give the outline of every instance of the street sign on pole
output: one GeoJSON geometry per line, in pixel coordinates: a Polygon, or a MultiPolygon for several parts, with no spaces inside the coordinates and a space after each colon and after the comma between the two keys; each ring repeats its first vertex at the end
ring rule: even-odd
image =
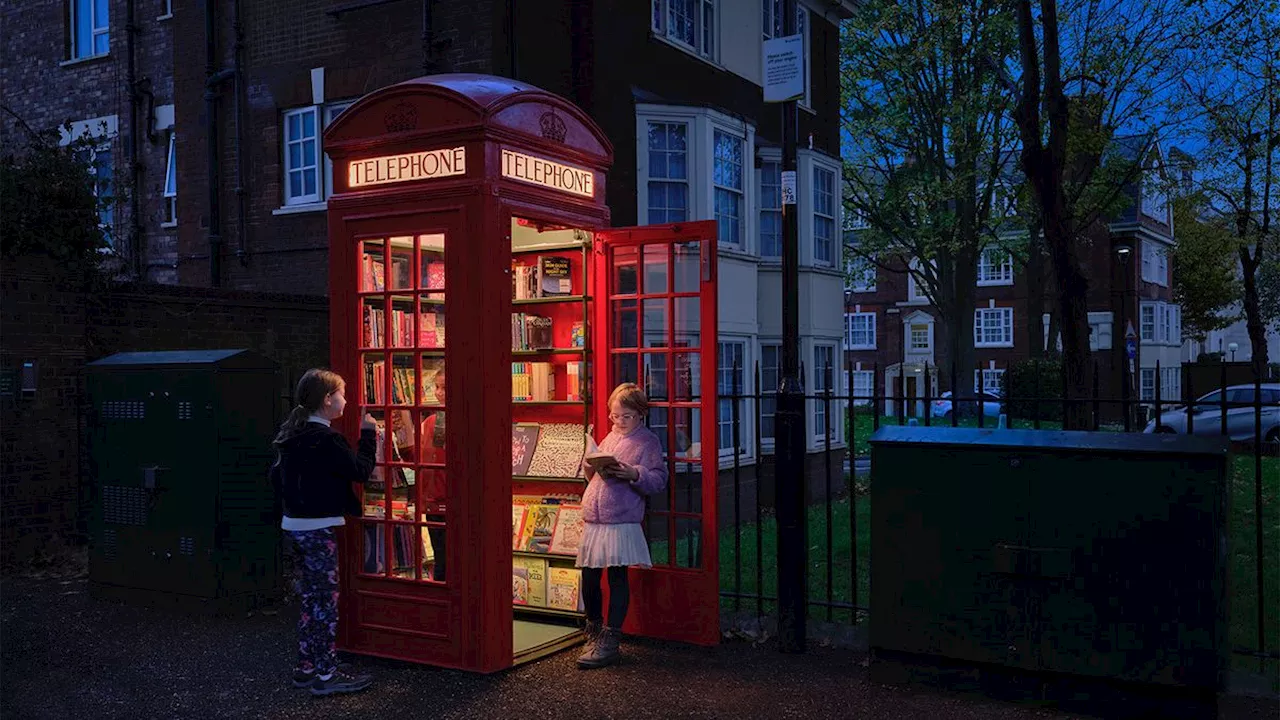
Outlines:
{"type": "Polygon", "coordinates": [[[781,103],[797,100],[804,97],[804,49],[802,36],[797,34],[763,41],[764,102],[769,103],[781,103]]]}

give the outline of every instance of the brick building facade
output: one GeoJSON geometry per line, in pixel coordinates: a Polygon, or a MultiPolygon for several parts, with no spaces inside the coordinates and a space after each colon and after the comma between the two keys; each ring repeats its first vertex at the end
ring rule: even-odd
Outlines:
{"type": "Polygon", "coordinates": [[[62,142],[87,134],[95,140],[94,166],[103,196],[117,199],[101,212],[111,245],[108,262],[121,278],[175,283],[176,227],[165,192],[171,158],[170,141],[174,124],[174,19],[169,0],[40,0],[6,5],[4,42],[0,48],[0,84],[3,88],[5,112],[0,122],[6,145],[21,146],[28,131],[40,132],[62,128],[62,142]]]}
{"type": "MultiPolygon", "coordinates": [[[[1172,294],[1173,267],[1168,254],[1175,242],[1171,211],[1164,196],[1163,161],[1159,147],[1147,148],[1141,138],[1124,138],[1116,141],[1136,155],[1142,147],[1147,152],[1139,180],[1123,189],[1127,208],[1089,233],[1085,262],[1091,350],[1099,371],[1098,393],[1101,398],[1118,400],[1122,395],[1126,329],[1131,325],[1138,345],[1129,389],[1134,399],[1154,399],[1159,372],[1161,395],[1166,399],[1180,399],[1181,316],[1172,294]]],[[[852,260],[846,291],[844,354],[853,371],[854,395],[861,398],[898,396],[921,399],[928,389],[931,398],[952,389],[950,360],[939,346],[944,335],[937,327],[946,320],[917,287],[903,259],[892,257],[881,260],[887,267],[873,268],[869,263],[852,260]],[[926,387],[925,370],[931,375],[926,387]]],[[[989,249],[980,260],[975,300],[975,367],[956,368],[956,383],[965,394],[980,390],[998,395],[1005,370],[1012,364],[1038,355],[1049,343],[1050,314],[1056,313],[1056,298],[1047,257],[1043,273],[1047,280],[1032,287],[1026,268],[1007,252],[989,249]],[[1040,338],[1031,337],[1028,314],[1037,293],[1042,314],[1040,338]]],[[[921,401],[905,403],[908,416],[923,412],[921,401]]],[[[898,407],[887,399],[881,411],[896,415],[898,407]]],[[[848,231],[846,241],[856,245],[859,230],[848,231]]]]}

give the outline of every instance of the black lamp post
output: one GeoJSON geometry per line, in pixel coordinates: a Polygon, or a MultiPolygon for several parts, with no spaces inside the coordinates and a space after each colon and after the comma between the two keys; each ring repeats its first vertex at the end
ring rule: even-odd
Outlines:
{"type": "Polygon", "coordinates": [[[1119,327],[1123,337],[1124,357],[1122,361],[1121,384],[1121,395],[1126,428],[1129,424],[1132,381],[1136,356],[1136,337],[1130,332],[1127,312],[1130,300],[1130,285],[1133,273],[1130,260],[1134,252],[1134,240],[1128,236],[1115,239],[1113,249],[1118,261],[1121,275],[1120,290],[1120,308],[1119,327]]]}

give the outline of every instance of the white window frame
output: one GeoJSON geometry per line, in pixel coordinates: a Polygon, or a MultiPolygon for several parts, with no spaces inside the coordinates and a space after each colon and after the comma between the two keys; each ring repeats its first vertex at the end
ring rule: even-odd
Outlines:
{"type": "Polygon", "coordinates": [[[933,352],[933,323],[927,322],[908,322],[905,324],[906,332],[906,352],[913,355],[920,354],[927,354],[933,352]],[[924,328],[924,346],[917,346],[915,333],[917,328],[924,328]]]}
{"type": "Polygon", "coordinates": [[[651,0],[651,11],[650,15],[651,29],[655,37],[699,58],[714,63],[718,63],[719,53],[719,34],[720,14],[717,0],[651,0]],[[687,3],[693,6],[693,42],[673,34],[670,25],[670,15],[671,7],[674,2],[687,3]]]}
{"type": "Polygon", "coordinates": [[[1139,368],[1139,400],[1150,401],[1155,399],[1155,368],[1139,368]]]}
{"type": "Polygon", "coordinates": [[[872,404],[875,391],[875,372],[871,370],[854,370],[852,380],[853,385],[850,394],[855,407],[867,407],[872,404]]]}
{"type": "Polygon", "coordinates": [[[732,405],[735,401],[725,396],[733,396],[733,358],[725,356],[726,350],[732,348],[731,352],[740,356],[738,367],[738,395],[744,399],[739,404],[738,417],[740,427],[738,453],[740,457],[749,455],[748,449],[752,444],[748,431],[749,423],[744,421],[753,411],[750,401],[744,400],[750,393],[747,370],[749,341],[745,338],[733,337],[719,337],[717,344],[717,391],[720,396],[717,421],[717,444],[720,458],[733,458],[734,448],[732,444],[733,420],[732,405]],[[726,442],[725,432],[728,433],[726,442]]]}
{"type": "Polygon", "coordinates": [[[1014,312],[1012,307],[975,308],[974,327],[975,348],[1008,348],[1013,347],[1013,316],[1014,312]],[[1002,338],[998,340],[985,339],[985,318],[989,316],[998,316],[1002,338]]]}
{"type": "MultiPolygon", "coordinates": [[[[749,156],[745,150],[754,147],[754,127],[738,119],[731,118],[716,111],[702,108],[640,104],[637,108],[637,175],[637,218],[640,225],[654,224],[649,219],[649,182],[666,180],[662,178],[651,178],[648,144],[648,130],[651,123],[682,123],[686,125],[686,170],[688,186],[687,220],[714,219],[714,132],[719,131],[743,140],[744,164],[749,156]]],[[[757,224],[757,184],[743,179],[743,215],[741,229],[741,246],[720,245],[725,254],[749,254],[755,252],[755,235],[757,224]]]]}
{"type": "Polygon", "coordinates": [[[1182,342],[1180,306],[1162,301],[1149,301],[1140,303],[1139,324],[1139,337],[1144,344],[1177,347],[1181,346],[1182,342]]]}
{"type": "Polygon", "coordinates": [[[758,344],[760,361],[759,374],[761,404],[760,416],[761,448],[773,449],[775,440],[778,383],[781,375],[782,349],[781,344],[776,340],[761,340],[758,344]]]}
{"type": "Polygon", "coordinates": [[[757,246],[762,260],[780,260],[782,251],[781,165],[781,157],[760,153],[760,167],[757,172],[758,182],[759,217],[757,246]],[[765,218],[776,219],[777,235],[776,241],[771,244],[766,243],[764,234],[765,218]],[[774,168],[777,172],[773,174],[770,168],[774,168]]]}
{"type": "Polygon", "coordinates": [[[69,44],[69,59],[73,61],[89,59],[108,55],[110,51],[110,5],[109,0],[83,0],[88,6],[90,16],[87,20],[89,35],[89,48],[82,48],[77,44],[78,26],[84,19],[79,16],[78,6],[82,0],[72,0],[68,0],[69,44]],[[98,10],[99,6],[105,6],[107,11],[106,24],[101,26],[97,25],[98,10]],[[107,37],[107,47],[100,51],[96,50],[98,37],[107,37]]]}
{"type": "Polygon", "coordinates": [[[813,202],[812,223],[812,236],[813,262],[815,266],[834,267],[839,254],[836,250],[840,235],[839,231],[840,225],[838,218],[838,195],[835,171],[815,163],[811,170],[811,190],[813,202]],[[828,225],[830,235],[826,238],[827,248],[827,257],[820,257],[819,251],[818,228],[820,223],[828,225]],[[824,193],[819,180],[830,178],[830,193],[824,193]],[[830,212],[822,212],[822,199],[826,199],[826,209],[830,212]]]}
{"type": "Polygon", "coordinates": [[[172,0],[161,0],[162,13],[157,18],[157,20],[166,20],[172,18],[172,0]]]}
{"type": "Polygon", "coordinates": [[[281,135],[283,146],[282,165],[283,171],[282,178],[283,186],[282,201],[284,206],[312,205],[322,202],[324,190],[324,181],[321,175],[323,164],[320,159],[323,154],[320,145],[322,129],[319,107],[314,105],[285,111],[282,116],[281,135]],[[298,118],[300,128],[304,128],[306,116],[310,116],[313,133],[310,137],[303,134],[291,138],[289,127],[293,118],[298,118]],[[300,177],[301,192],[296,195],[292,193],[293,177],[296,173],[300,177]],[[314,192],[306,193],[306,178],[308,173],[314,174],[313,182],[314,192]],[[291,149],[299,145],[299,161],[297,165],[291,162],[291,149]],[[313,155],[308,157],[305,150],[307,142],[311,143],[313,155]]]}
{"type": "Polygon", "coordinates": [[[830,389],[832,393],[830,408],[833,416],[838,418],[840,414],[838,402],[840,367],[835,345],[823,342],[814,342],[812,346],[811,393],[814,402],[811,416],[813,423],[812,437],[818,449],[822,448],[825,442],[824,431],[831,439],[832,448],[837,446],[837,435],[835,425],[825,413],[823,395],[827,388],[826,365],[819,362],[820,356],[824,351],[830,354],[831,384],[830,389]]]}
{"type": "Polygon", "coordinates": [[[974,370],[974,392],[977,393],[981,392],[990,395],[1001,396],[1001,391],[1002,381],[1006,371],[1001,368],[983,368],[974,370]]]}
{"type": "Polygon", "coordinates": [[[1163,224],[1169,224],[1168,217],[1169,210],[1167,199],[1167,195],[1163,189],[1159,187],[1158,176],[1158,168],[1154,166],[1147,170],[1148,177],[1144,178],[1141,184],[1141,214],[1163,224]]]}
{"type": "MultiPolygon", "coordinates": [[[[646,171],[651,166],[649,162],[651,152],[666,155],[667,173],[659,177],[647,176],[644,182],[645,201],[641,209],[641,216],[643,224],[654,224],[655,220],[652,216],[654,209],[648,202],[650,185],[657,183],[667,188],[684,185],[685,193],[684,217],[671,218],[672,208],[668,202],[661,210],[663,217],[656,220],[659,223],[687,221],[692,210],[691,163],[690,143],[692,134],[689,121],[649,120],[643,124],[642,140],[646,171]],[[668,147],[655,149],[649,147],[650,137],[649,133],[656,124],[664,128],[668,126],[682,128],[684,132],[684,151],[673,151],[668,147]],[[671,157],[681,153],[684,158],[684,178],[670,177],[671,157]]],[[[667,134],[665,129],[663,133],[664,139],[667,134]]]]}
{"type": "Polygon", "coordinates": [[[1014,284],[1013,255],[1002,249],[992,248],[983,251],[980,256],[977,268],[977,283],[978,287],[1001,286],[1009,286],[1014,284]]]}
{"type": "MultiPolygon", "coordinates": [[[[717,226],[718,246],[740,251],[744,250],[746,245],[747,183],[745,138],[741,136],[718,127],[712,127],[712,163],[713,211],[717,226]],[[738,187],[717,182],[717,165],[721,162],[717,154],[721,139],[726,139],[736,144],[738,157],[737,169],[738,187]],[[718,200],[723,195],[737,199],[739,203],[737,216],[722,214],[718,200]],[[737,238],[725,238],[726,230],[736,230],[737,238]]],[[[726,168],[726,172],[732,172],[734,163],[730,160],[726,168]]]]}
{"type": "Polygon", "coordinates": [[[923,292],[914,272],[919,270],[920,264],[918,260],[914,259],[910,261],[907,276],[908,293],[907,294],[907,302],[911,304],[928,304],[930,300],[927,295],[923,292]]]}
{"type": "Polygon", "coordinates": [[[1149,240],[1142,240],[1142,260],[1141,275],[1143,281],[1165,287],[1169,286],[1168,259],[1168,250],[1159,244],[1149,240]]]}
{"type": "Polygon", "coordinates": [[[168,147],[166,165],[166,172],[162,195],[163,204],[162,211],[161,227],[176,227],[178,223],[177,210],[176,132],[171,129],[168,133],[168,147]]]}
{"type": "Polygon", "coordinates": [[[877,345],[876,341],[877,327],[877,319],[875,311],[857,311],[845,313],[845,326],[844,349],[848,351],[875,350],[877,345]],[[855,335],[863,335],[864,342],[855,342],[855,335]],[[854,327],[860,323],[864,324],[863,327],[854,327]]]}
{"type": "Polygon", "coordinates": [[[325,128],[344,110],[355,101],[343,100],[288,109],[281,114],[280,136],[281,140],[281,208],[275,213],[295,211],[322,210],[327,206],[327,201],[334,193],[332,162],[324,151],[322,136],[325,128]],[[314,139],[315,154],[314,165],[305,165],[294,169],[290,164],[289,149],[292,144],[305,143],[306,139],[293,140],[289,136],[289,117],[311,114],[315,123],[316,132],[314,139]],[[306,172],[307,168],[316,173],[316,192],[290,197],[290,173],[299,170],[306,172]]]}

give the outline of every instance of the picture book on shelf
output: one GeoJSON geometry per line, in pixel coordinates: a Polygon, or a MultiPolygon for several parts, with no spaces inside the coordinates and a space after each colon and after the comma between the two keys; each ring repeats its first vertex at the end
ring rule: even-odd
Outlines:
{"type": "Polygon", "coordinates": [[[584,530],[582,506],[578,505],[562,505],[557,516],[555,529],[553,533],[549,549],[550,553],[577,556],[584,530]]]}
{"type": "Polygon", "coordinates": [[[541,427],[535,423],[514,423],[512,427],[512,476],[524,476],[528,474],[529,469],[537,443],[541,427]]]}
{"type": "Polygon", "coordinates": [[[513,559],[513,590],[516,584],[516,577],[522,577],[526,591],[522,602],[513,596],[513,603],[537,607],[547,607],[547,574],[548,566],[545,559],[518,557],[513,559]]]}
{"type": "Polygon", "coordinates": [[[528,570],[517,565],[513,565],[512,578],[512,602],[517,605],[527,605],[529,598],[529,585],[528,570]]]}
{"type": "Polygon", "coordinates": [[[546,423],[541,425],[538,441],[528,472],[530,476],[547,477],[574,478],[582,477],[581,461],[586,451],[587,436],[591,431],[591,427],[573,423],[546,423]]]}
{"type": "Polygon", "coordinates": [[[554,609],[570,611],[581,611],[582,607],[580,595],[581,572],[578,568],[560,567],[549,567],[547,571],[547,606],[554,609]]]}
{"type": "Polygon", "coordinates": [[[520,539],[519,550],[527,552],[536,552],[545,553],[549,551],[552,538],[560,506],[551,504],[533,504],[527,508],[520,539]]]}

